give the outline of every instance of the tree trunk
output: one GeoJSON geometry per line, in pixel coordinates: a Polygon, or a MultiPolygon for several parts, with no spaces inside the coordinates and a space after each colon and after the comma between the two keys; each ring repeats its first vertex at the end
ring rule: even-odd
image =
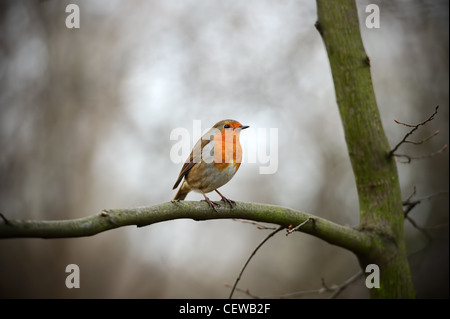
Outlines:
{"type": "Polygon", "coordinates": [[[321,35],[327,50],[336,93],[336,98],[344,129],[345,137],[358,191],[360,210],[360,230],[373,235],[373,249],[369,252],[357,255],[364,272],[367,264],[377,264],[380,270],[380,288],[372,288],[370,292],[372,298],[414,298],[415,294],[406,254],[403,225],[404,219],[401,195],[395,160],[388,155],[390,147],[383,129],[377,106],[370,73],[370,61],[365,52],[360,33],[357,9],[354,0],[317,0],[318,19],[316,26],[321,35]]]}

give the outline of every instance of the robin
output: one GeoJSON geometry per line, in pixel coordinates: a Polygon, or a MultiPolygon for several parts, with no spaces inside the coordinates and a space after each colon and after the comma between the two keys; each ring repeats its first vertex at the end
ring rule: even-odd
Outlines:
{"type": "Polygon", "coordinates": [[[205,194],[210,192],[215,191],[221,196],[222,200],[227,203],[233,208],[235,202],[223,196],[217,189],[230,181],[240,167],[242,159],[242,150],[239,138],[241,130],[249,128],[234,120],[224,120],[217,123],[207,132],[202,137],[195,145],[189,157],[183,166],[173,189],[176,189],[184,177],[180,188],[172,201],[179,200],[184,200],[188,193],[193,190],[202,193],[207,203],[217,212],[216,207],[220,205],[211,201],[205,194]]]}

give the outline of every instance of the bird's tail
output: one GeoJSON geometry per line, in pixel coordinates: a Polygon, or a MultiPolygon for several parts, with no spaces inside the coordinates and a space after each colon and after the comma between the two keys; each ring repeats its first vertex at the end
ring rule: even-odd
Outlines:
{"type": "Polygon", "coordinates": [[[184,181],[181,186],[175,196],[173,200],[184,200],[189,192],[191,191],[191,189],[184,181]]]}

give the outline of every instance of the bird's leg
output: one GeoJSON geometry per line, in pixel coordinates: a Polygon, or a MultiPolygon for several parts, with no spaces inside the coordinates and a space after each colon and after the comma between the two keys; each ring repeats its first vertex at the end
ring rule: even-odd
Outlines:
{"type": "Polygon", "coordinates": [[[205,194],[204,192],[200,190],[203,195],[205,199],[204,201],[206,201],[213,210],[218,213],[217,209],[216,211],[216,206],[219,207],[221,206],[217,203],[212,202],[205,194]]]}
{"type": "Polygon", "coordinates": [[[215,191],[220,195],[222,199],[221,200],[229,204],[232,209],[235,205],[236,207],[236,205],[235,201],[229,199],[225,197],[216,189],[215,191]]]}

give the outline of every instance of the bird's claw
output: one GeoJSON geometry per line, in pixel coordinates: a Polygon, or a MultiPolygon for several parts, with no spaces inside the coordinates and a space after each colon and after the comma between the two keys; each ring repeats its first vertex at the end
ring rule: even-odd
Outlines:
{"type": "Polygon", "coordinates": [[[216,208],[216,207],[220,207],[220,204],[217,203],[212,201],[209,199],[205,199],[200,201],[204,201],[208,203],[209,205],[214,211],[218,213],[217,209],[216,208]]]}
{"type": "Polygon", "coordinates": [[[221,201],[222,201],[229,204],[231,208],[234,208],[236,206],[236,202],[227,198],[223,197],[222,197],[221,201]]]}

